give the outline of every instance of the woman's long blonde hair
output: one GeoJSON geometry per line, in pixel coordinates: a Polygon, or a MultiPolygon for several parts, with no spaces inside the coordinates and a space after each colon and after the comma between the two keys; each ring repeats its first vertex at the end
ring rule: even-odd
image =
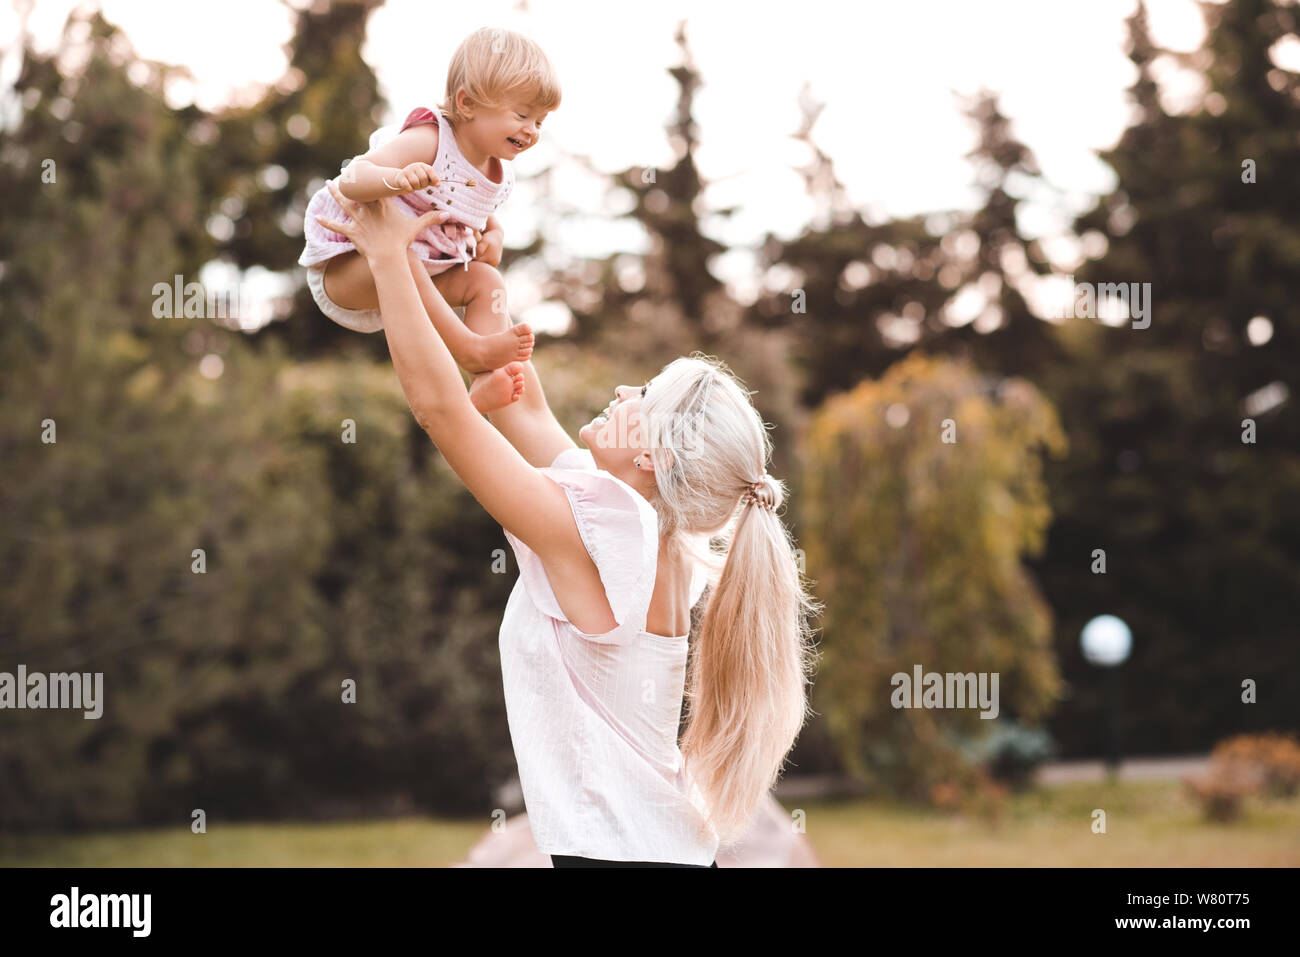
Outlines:
{"type": "Polygon", "coordinates": [[[675,360],[654,377],[640,406],[647,435],[645,443],[654,464],[661,538],[672,551],[683,550],[705,566],[710,587],[691,648],[686,685],[686,719],[681,745],[688,776],[698,785],[708,805],[710,820],[722,844],[738,842],[751,826],[760,804],[780,775],[787,756],[810,713],[807,690],[816,659],[808,617],[822,608],[807,592],[791,535],[778,513],[787,493],[783,481],[765,475],[772,445],[767,428],[740,382],[720,360],[698,353],[675,360]],[[772,510],[743,501],[749,485],[762,477],[772,510]]]}

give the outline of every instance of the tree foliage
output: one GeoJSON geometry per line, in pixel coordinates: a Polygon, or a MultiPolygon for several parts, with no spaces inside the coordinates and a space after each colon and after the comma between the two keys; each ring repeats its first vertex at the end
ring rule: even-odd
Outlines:
{"type": "Polygon", "coordinates": [[[1066,442],[1051,406],[1024,380],[988,381],[968,365],[913,355],[892,367],[879,381],[866,381],[828,400],[813,417],[806,447],[804,533],[809,573],[825,603],[823,663],[813,706],[824,713],[841,757],[854,773],[905,793],[924,795],[960,765],[958,738],[989,726],[976,710],[900,710],[891,705],[891,675],[923,672],[998,673],[1001,712],[1034,721],[1043,717],[1062,692],[1051,646],[1051,614],[1021,559],[1041,550],[1050,516],[1040,457],[1042,450],[1063,455],[1066,442]]]}

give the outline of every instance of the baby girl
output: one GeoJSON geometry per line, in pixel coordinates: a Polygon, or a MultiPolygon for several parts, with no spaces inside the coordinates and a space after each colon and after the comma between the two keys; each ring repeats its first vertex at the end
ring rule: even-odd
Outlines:
{"type": "MultiPolygon", "coordinates": [[[[505,236],[493,213],[510,194],[514,179],[508,162],[538,141],[543,120],[560,102],[560,88],[553,69],[540,47],[519,34],[485,27],[466,37],[450,60],[445,101],[434,111],[417,107],[396,132],[382,128],[371,137],[370,151],[346,164],[336,184],[344,196],[363,203],[394,195],[402,212],[414,218],[434,210],[443,214],[440,222],[421,230],[410,249],[415,277],[430,318],[457,363],[474,377],[469,396],[482,414],[504,406],[523,395],[522,361],[530,357],[535,339],[527,323],[512,325],[505,308],[505,285],[498,270],[505,236]],[[452,307],[465,307],[464,324],[435,307],[437,293],[452,307]]],[[[308,285],[321,311],[341,325],[362,333],[383,329],[374,282],[365,260],[346,237],[324,227],[317,217],[346,223],[349,219],[324,186],[311,199],[305,217],[306,244],[298,264],[308,267],[308,285]]]]}

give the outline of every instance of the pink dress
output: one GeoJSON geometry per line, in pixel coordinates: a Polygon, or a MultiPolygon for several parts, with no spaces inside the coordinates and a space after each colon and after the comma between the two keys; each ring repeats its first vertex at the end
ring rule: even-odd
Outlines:
{"type": "MultiPolygon", "coordinates": [[[[657,570],[659,545],[657,513],[646,499],[621,480],[598,468],[589,450],[574,448],[559,453],[551,467],[540,470],[565,490],[583,540],[596,565],[617,625],[603,635],[586,634],[568,621],[555,596],[539,556],[507,530],[505,534],[518,559],[521,574],[509,598],[500,631],[499,642],[507,716],[531,831],[540,853],[612,860],[652,861],[708,865],[715,859],[719,838],[704,817],[705,799],[686,773],[677,740],[684,690],[689,636],[661,636],[645,631],[657,570]]],[[[699,567],[692,577],[690,603],[697,603],[707,582],[699,567]]]]}
{"type": "MultiPolygon", "coordinates": [[[[492,158],[496,178],[490,178],[471,165],[461,152],[450,124],[444,115],[419,107],[409,114],[398,131],[386,126],[372,135],[369,146],[372,150],[400,132],[417,125],[438,123],[439,135],[437,154],[431,164],[441,181],[439,186],[397,196],[398,207],[406,215],[417,217],[434,209],[449,211],[455,219],[424,229],[411,245],[430,274],[436,275],[462,263],[467,267],[474,255],[475,247],[472,229],[484,230],[488,218],[510,195],[515,179],[508,163],[492,158]]],[[[298,262],[303,266],[312,266],[354,249],[354,244],[343,235],[327,229],[316,221],[317,216],[344,222],[349,218],[323,185],[311,198],[304,220],[305,247],[298,262]]]]}

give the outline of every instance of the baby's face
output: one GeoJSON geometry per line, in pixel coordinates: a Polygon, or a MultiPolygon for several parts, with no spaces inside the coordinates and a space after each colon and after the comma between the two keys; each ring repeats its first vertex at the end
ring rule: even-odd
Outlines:
{"type": "Polygon", "coordinates": [[[479,148],[491,155],[503,160],[512,160],[536,144],[540,137],[542,124],[548,114],[525,102],[508,100],[501,108],[480,108],[475,110],[473,119],[465,124],[465,130],[479,148]]]}

